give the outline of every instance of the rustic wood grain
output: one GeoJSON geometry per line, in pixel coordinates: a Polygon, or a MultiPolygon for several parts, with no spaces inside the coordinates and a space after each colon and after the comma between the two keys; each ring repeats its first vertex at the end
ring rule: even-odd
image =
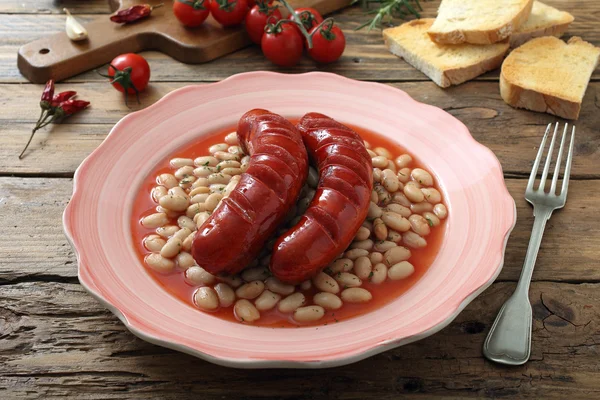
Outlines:
{"type": "MultiPolygon", "coordinates": [[[[347,48],[341,60],[333,65],[318,66],[306,57],[296,68],[282,69],[266,63],[257,45],[209,63],[198,65],[188,65],[175,62],[170,57],[157,52],[143,52],[151,66],[154,81],[211,81],[220,80],[236,73],[257,70],[274,70],[290,72],[305,72],[317,68],[338,73],[356,79],[386,81],[430,81],[427,77],[406,63],[386,51],[379,31],[353,31],[366,19],[361,8],[355,6],[334,14],[345,32],[347,39],[347,48]]],[[[16,53],[19,46],[43,36],[62,31],[64,27],[64,15],[52,15],[0,14],[0,82],[26,82],[15,67],[16,53]]],[[[562,0],[548,3],[571,12],[577,17],[566,36],[576,35],[600,46],[600,31],[594,28],[600,25],[599,5],[593,0],[572,2],[562,0]]],[[[73,81],[103,80],[92,71],[73,77],[73,81]]],[[[424,16],[433,16],[439,2],[423,2],[425,9],[424,16]]],[[[498,80],[498,71],[483,75],[479,80],[498,80]]],[[[78,15],[84,23],[98,16],[97,15],[78,15]]],[[[593,80],[600,80],[600,70],[594,71],[593,80]]]]}
{"type": "MultiPolygon", "coordinates": [[[[73,280],[77,274],[75,256],[62,231],[62,213],[72,194],[72,179],[49,178],[5,178],[0,178],[0,224],[3,230],[3,239],[0,243],[0,284],[28,280],[73,280]]],[[[534,280],[549,281],[600,282],[600,270],[598,263],[600,256],[600,227],[597,221],[597,197],[591,194],[600,193],[600,180],[570,181],[569,200],[565,209],[557,212],[548,223],[534,274],[534,280]]],[[[532,210],[523,197],[526,181],[522,179],[507,179],[507,186],[517,205],[518,221],[508,243],[504,269],[498,279],[516,281],[520,273],[533,221],[532,210]]]]}
{"type": "MultiPolygon", "coordinates": [[[[99,83],[71,84],[58,85],[57,90],[73,89],[79,91],[80,98],[92,101],[89,109],[64,121],[62,125],[52,126],[38,132],[25,158],[21,161],[16,158],[26,141],[39,113],[38,99],[42,89],[42,85],[0,85],[0,107],[4,110],[0,114],[0,172],[7,174],[49,174],[72,175],[76,167],[101,141],[119,119],[130,112],[150,105],[169,92],[187,84],[182,82],[154,83],[142,94],[140,107],[131,100],[132,109],[124,105],[121,93],[108,87],[107,82],[99,83]]],[[[497,82],[469,82],[460,86],[444,90],[429,82],[405,82],[391,84],[405,91],[417,100],[443,108],[463,122],[469,129],[476,140],[491,148],[502,163],[505,173],[511,176],[527,176],[529,172],[543,133],[547,124],[557,120],[551,115],[513,109],[501,99],[497,82]]],[[[585,97],[580,119],[577,123],[577,142],[572,173],[574,178],[600,177],[598,162],[600,158],[600,137],[598,133],[600,102],[600,81],[591,84],[585,97]]]]}
{"type": "Polygon", "coordinates": [[[77,284],[38,283],[0,286],[0,397],[14,399],[66,396],[71,399],[114,399],[118,398],[175,399],[201,398],[206,399],[240,398],[249,399],[373,399],[472,398],[591,399],[600,397],[600,367],[598,363],[600,335],[600,284],[539,283],[532,284],[531,297],[534,312],[532,360],[526,366],[507,368],[485,361],[481,354],[481,346],[498,309],[515,287],[512,283],[496,283],[464,310],[452,324],[432,337],[347,366],[324,370],[238,370],[215,366],[195,358],[146,343],[130,334],[119,320],[107,311],[77,284]]]}

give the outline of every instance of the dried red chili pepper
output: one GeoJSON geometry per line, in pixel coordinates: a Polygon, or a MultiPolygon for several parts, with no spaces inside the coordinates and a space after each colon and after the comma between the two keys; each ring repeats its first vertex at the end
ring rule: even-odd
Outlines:
{"type": "Polygon", "coordinates": [[[161,3],[155,6],[147,4],[136,5],[126,9],[117,11],[116,14],[111,16],[110,19],[112,22],[125,24],[134,22],[144,18],[148,17],[155,8],[161,7],[165,4],[161,3]]]}
{"type": "Polygon", "coordinates": [[[61,103],[67,100],[68,100],[76,95],[76,91],[65,91],[55,95],[52,99],[51,105],[52,107],[56,107],[61,103]]]}
{"type": "Polygon", "coordinates": [[[54,82],[51,78],[46,84],[46,85],[42,94],[40,102],[40,106],[42,110],[46,110],[50,108],[54,93],[55,88],[54,87],[54,82]]]}
{"type": "Polygon", "coordinates": [[[85,109],[90,103],[86,101],[72,99],[76,95],[76,91],[65,91],[54,95],[54,82],[51,80],[47,82],[41,98],[40,105],[42,112],[31,134],[27,143],[18,158],[22,159],[24,154],[31,142],[36,131],[51,123],[85,109]]]}

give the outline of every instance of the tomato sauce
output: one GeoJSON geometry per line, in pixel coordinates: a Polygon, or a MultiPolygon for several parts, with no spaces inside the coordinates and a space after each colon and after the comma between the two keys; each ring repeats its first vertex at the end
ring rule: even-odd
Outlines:
{"type": "MultiPolygon", "coordinates": [[[[412,255],[409,261],[415,267],[415,272],[406,279],[394,281],[388,279],[379,285],[364,281],[361,287],[372,292],[372,300],[366,303],[354,304],[345,302],[340,309],[326,312],[325,316],[318,321],[301,325],[326,325],[367,313],[385,305],[404,293],[421,278],[436,258],[444,236],[445,224],[443,219],[440,225],[431,229],[431,233],[427,237],[427,247],[420,249],[411,249],[412,255]]],[[[161,161],[154,170],[150,172],[141,187],[133,205],[131,221],[131,229],[139,260],[145,266],[144,257],[150,253],[143,245],[143,238],[149,234],[156,233],[154,229],[144,228],[140,222],[141,218],[155,212],[156,205],[151,197],[151,191],[156,185],[156,176],[163,173],[173,173],[174,169],[168,164],[172,158],[179,157],[192,159],[209,154],[208,148],[214,144],[224,142],[225,135],[235,130],[235,127],[230,127],[182,148],[167,158],[161,161]]],[[[196,308],[193,304],[193,294],[197,287],[185,283],[183,270],[176,270],[168,274],[161,274],[146,267],[146,271],[168,292],[199,312],[206,312],[196,308]]],[[[372,148],[383,147],[389,150],[395,157],[407,153],[413,157],[412,168],[428,168],[400,145],[384,137],[363,128],[349,125],[365,140],[369,142],[372,148]]],[[[291,314],[282,314],[275,308],[268,311],[261,311],[261,317],[252,325],[276,328],[288,328],[299,327],[298,323],[292,320],[291,314]]],[[[209,313],[219,318],[236,322],[232,306],[209,313]]],[[[308,301],[312,304],[312,296],[317,293],[313,285],[311,289],[303,292],[308,301]]],[[[177,225],[177,220],[172,220],[170,224],[177,225]]]]}

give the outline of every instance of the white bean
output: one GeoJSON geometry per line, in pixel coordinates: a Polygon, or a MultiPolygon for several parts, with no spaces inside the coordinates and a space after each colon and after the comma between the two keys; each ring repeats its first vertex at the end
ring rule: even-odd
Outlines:
{"type": "Polygon", "coordinates": [[[236,296],[240,298],[247,299],[253,299],[259,296],[263,291],[265,286],[262,281],[257,280],[244,284],[235,290],[236,296]]]}
{"type": "Polygon", "coordinates": [[[182,228],[180,229],[172,235],[173,238],[177,238],[183,241],[184,240],[193,232],[190,229],[186,228],[182,228]]]}
{"type": "Polygon", "coordinates": [[[219,172],[218,173],[214,173],[209,175],[207,178],[208,179],[210,184],[228,184],[231,178],[231,175],[227,175],[223,173],[219,172]]]}
{"type": "Polygon", "coordinates": [[[157,234],[164,238],[168,238],[172,236],[181,229],[178,226],[174,225],[168,225],[166,226],[160,227],[156,229],[157,234]]]}
{"type": "Polygon", "coordinates": [[[157,181],[158,184],[164,186],[168,189],[178,186],[179,183],[177,179],[171,174],[165,173],[158,176],[157,181]]]}
{"type": "Polygon", "coordinates": [[[168,194],[168,195],[161,197],[159,201],[159,204],[166,209],[179,212],[183,211],[187,209],[189,205],[189,199],[183,196],[177,195],[168,194]]]}
{"type": "Polygon", "coordinates": [[[418,234],[411,231],[410,231],[403,233],[403,243],[407,246],[413,248],[422,248],[426,246],[427,244],[426,240],[418,234]]]}
{"type": "Polygon", "coordinates": [[[267,268],[260,266],[259,267],[249,268],[242,271],[241,276],[244,281],[249,282],[257,280],[263,280],[267,278],[270,274],[267,268]]]}
{"type": "Polygon", "coordinates": [[[181,228],[187,228],[191,230],[191,231],[195,231],[196,229],[196,225],[192,219],[186,216],[182,215],[183,216],[179,216],[177,220],[178,224],[181,228]]]}
{"type": "Polygon", "coordinates": [[[204,204],[205,204],[206,211],[214,211],[214,210],[217,206],[219,202],[223,197],[223,195],[219,193],[212,193],[207,199],[204,204]]]}
{"type": "Polygon", "coordinates": [[[354,260],[361,256],[365,256],[369,254],[369,250],[359,249],[352,249],[345,252],[345,257],[349,259],[354,260]]]}
{"type": "Polygon", "coordinates": [[[363,143],[366,149],[370,149],[371,147],[370,143],[368,141],[364,140],[363,139],[363,143]]]}
{"type": "Polygon", "coordinates": [[[430,212],[425,212],[424,211],[423,216],[429,225],[430,226],[432,227],[439,226],[441,222],[439,218],[434,214],[430,212]]]}
{"type": "Polygon", "coordinates": [[[212,311],[216,310],[219,306],[219,300],[216,292],[212,288],[208,287],[199,287],[194,294],[194,302],[197,307],[203,310],[208,311],[212,311]]]}
{"type": "Polygon", "coordinates": [[[155,203],[158,203],[161,197],[165,196],[167,193],[167,188],[163,186],[157,186],[155,187],[154,187],[151,193],[151,196],[155,203]]]}
{"type": "Polygon", "coordinates": [[[371,201],[369,205],[368,214],[367,213],[368,218],[376,218],[381,217],[382,214],[382,210],[375,202],[371,201]]]}
{"type": "Polygon", "coordinates": [[[423,201],[424,199],[424,195],[419,188],[415,185],[411,184],[407,184],[404,188],[403,192],[410,201],[414,203],[419,203],[423,201]]]}
{"type": "MultiPolygon", "coordinates": [[[[376,218],[373,222],[373,226],[374,236],[379,240],[385,240],[387,237],[388,233],[388,229],[386,225],[381,218],[376,218]]],[[[369,248],[366,249],[369,250],[373,247],[372,246],[369,248]]]]}
{"type": "Polygon", "coordinates": [[[316,288],[321,291],[331,293],[338,293],[340,289],[339,284],[330,276],[323,272],[321,272],[314,277],[313,278],[313,282],[316,288]]]}
{"type": "Polygon", "coordinates": [[[447,209],[445,205],[440,203],[441,204],[436,204],[433,209],[433,211],[437,217],[441,219],[445,219],[447,216],[447,209]]]}
{"type": "Polygon", "coordinates": [[[394,230],[389,230],[388,233],[387,240],[398,244],[399,243],[400,243],[402,239],[402,235],[398,232],[394,230]]]}
{"type": "Polygon", "coordinates": [[[382,175],[382,170],[379,168],[373,168],[373,179],[374,183],[377,183],[381,182],[383,176],[382,175]]]}
{"type": "Polygon", "coordinates": [[[319,175],[318,171],[314,168],[313,167],[309,167],[308,175],[307,179],[307,183],[309,187],[313,188],[313,189],[317,187],[319,179],[319,175]]]}
{"type": "Polygon", "coordinates": [[[368,256],[364,256],[358,258],[355,263],[353,269],[354,273],[360,280],[364,280],[368,278],[371,273],[372,269],[372,263],[368,256]]]}
{"type": "Polygon", "coordinates": [[[420,184],[424,186],[432,186],[433,184],[433,179],[430,173],[420,168],[416,168],[412,170],[411,174],[412,178],[420,184]]]}
{"type": "Polygon", "coordinates": [[[392,195],[392,201],[393,203],[401,205],[405,207],[410,207],[412,203],[408,199],[404,194],[405,193],[397,192],[392,195]]]}
{"type": "Polygon", "coordinates": [[[162,248],[160,252],[161,256],[165,258],[172,258],[176,256],[180,252],[182,245],[182,240],[178,238],[174,237],[171,237],[162,248]]]}
{"type": "Polygon", "coordinates": [[[409,217],[409,221],[411,224],[412,230],[416,233],[421,236],[427,236],[430,232],[430,227],[426,219],[422,215],[414,214],[409,217]]]}
{"type": "Polygon", "coordinates": [[[234,160],[238,161],[241,158],[239,154],[234,154],[230,152],[222,151],[218,151],[214,153],[214,155],[217,159],[221,161],[228,160],[234,160]]]}
{"type": "Polygon", "coordinates": [[[368,257],[371,262],[372,265],[374,265],[383,261],[383,254],[379,252],[371,252],[368,257]]]}
{"type": "Polygon", "coordinates": [[[201,212],[197,214],[195,214],[193,219],[196,224],[197,228],[200,228],[204,222],[206,222],[210,216],[211,215],[207,212],[201,212]]]}
{"type": "Polygon", "coordinates": [[[278,305],[278,309],[280,312],[287,313],[295,311],[297,308],[303,306],[305,303],[305,297],[301,292],[297,292],[287,297],[280,301],[278,305]]]}
{"type": "Polygon", "coordinates": [[[313,298],[313,302],[318,305],[326,309],[332,310],[336,310],[340,308],[343,304],[340,298],[336,295],[331,293],[325,292],[320,292],[315,294],[313,298]]]}
{"type": "Polygon", "coordinates": [[[283,283],[274,277],[269,277],[265,282],[268,289],[273,292],[283,295],[289,295],[294,292],[295,289],[293,285],[283,283]]]}
{"type": "Polygon", "coordinates": [[[393,265],[389,268],[388,273],[388,277],[392,280],[398,280],[406,278],[414,273],[414,266],[406,260],[401,262],[393,265]]]}
{"type": "Polygon", "coordinates": [[[184,178],[179,182],[179,187],[185,189],[187,189],[191,187],[194,182],[195,182],[196,178],[195,176],[188,176],[184,178]]]}
{"type": "Polygon", "coordinates": [[[236,288],[242,285],[243,284],[243,280],[237,275],[234,275],[230,276],[220,276],[216,277],[218,280],[226,283],[230,286],[234,288],[236,288]]]}
{"type": "Polygon", "coordinates": [[[225,143],[229,144],[230,145],[236,145],[240,142],[238,142],[237,132],[231,132],[225,136],[225,143]]]}
{"type": "Polygon", "coordinates": [[[390,169],[385,169],[382,173],[382,178],[381,182],[385,189],[389,192],[394,192],[398,191],[400,184],[395,172],[390,169]]]}
{"type": "Polygon", "coordinates": [[[225,188],[226,190],[227,185],[223,184],[211,184],[210,187],[211,193],[218,193],[224,196],[225,188]]]}
{"type": "Polygon", "coordinates": [[[201,166],[194,169],[193,173],[195,177],[202,178],[206,178],[210,175],[217,172],[217,171],[216,167],[210,166],[201,166]]]}
{"type": "Polygon", "coordinates": [[[341,285],[344,287],[357,287],[362,285],[362,281],[355,275],[351,273],[345,272],[340,272],[333,275],[334,279],[341,285]]]}
{"type": "Polygon", "coordinates": [[[169,219],[172,219],[178,217],[179,213],[175,211],[171,210],[169,210],[159,205],[159,206],[156,207],[156,211],[159,213],[165,213],[169,219]]]}
{"type": "Polygon", "coordinates": [[[405,218],[408,218],[412,213],[409,207],[406,207],[402,205],[395,203],[391,203],[386,206],[386,211],[394,212],[395,213],[400,215],[405,218]]]}
{"type": "Polygon", "coordinates": [[[369,229],[363,226],[361,226],[358,230],[355,236],[354,240],[361,241],[361,240],[365,240],[369,238],[371,233],[369,229]]]}
{"type": "Polygon", "coordinates": [[[402,216],[393,212],[387,212],[383,213],[381,217],[382,221],[390,228],[396,231],[400,232],[404,232],[409,230],[411,226],[408,220],[402,216]]]}
{"type": "Polygon", "coordinates": [[[208,179],[204,177],[199,177],[201,178],[197,178],[195,182],[191,186],[193,189],[198,188],[208,187],[209,183],[208,184],[208,179]]]}
{"type": "Polygon", "coordinates": [[[202,156],[200,157],[199,157],[194,160],[194,164],[198,167],[208,166],[212,167],[216,166],[219,162],[215,157],[211,156],[202,156]]]}
{"type": "Polygon", "coordinates": [[[372,166],[375,168],[383,168],[387,167],[388,161],[388,160],[386,157],[377,155],[379,156],[372,157],[372,166]]]}
{"type": "Polygon", "coordinates": [[[412,157],[407,154],[403,154],[401,155],[395,159],[395,163],[398,168],[401,169],[409,166],[412,162],[412,157]]]}
{"type": "Polygon", "coordinates": [[[260,318],[260,313],[252,303],[245,299],[241,299],[236,302],[234,308],[234,315],[238,321],[243,322],[254,322],[260,318]]]}
{"type": "Polygon", "coordinates": [[[333,273],[343,272],[347,272],[351,270],[353,267],[354,262],[351,260],[347,258],[341,258],[332,262],[327,268],[328,272],[333,273]]]}
{"type": "Polygon", "coordinates": [[[231,287],[225,283],[218,283],[214,286],[214,290],[215,290],[219,299],[219,303],[221,307],[228,307],[232,305],[235,301],[236,297],[235,298],[235,293],[231,287]]]}
{"type": "Polygon", "coordinates": [[[397,246],[397,243],[390,241],[385,240],[387,241],[380,241],[375,244],[374,249],[378,252],[385,252],[392,248],[397,246]]]}
{"type": "Polygon", "coordinates": [[[171,260],[163,257],[157,253],[152,253],[145,256],[145,261],[148,266],[157,272],[164,273],[172,271],[175,267],[175,263],[171,260]]]}
{"type": "Polygon", "coordinates": [[[190,203],[193,204],[200,203],[204,203],[210,194],[211,193],[200,193],[202,194],[197,194],[193,196],[190,200],[190,203]]]}
{"type": "Polygon", "coordinates": [[[355,241],[351,243],[350,248],[351,249],[360,249],[369,250],[373,248],[373,240],[369,239],[365,239],[367,240],[359,241],[355,241]]]}
{"type": "Polygon", "coordinates": [[[411,256],[411,252],[408,248],[401,246],[397,246],[385,252],[384,257],[385,263],[389,266],[393,265],[399,262],[408,260],[411,256]]]}
{"type": "Polygon", "coordinates": [[[156,228],[161,227],[167,224],[169,220],[166,214],[167,213],[155,213],[142,218],[141,223],[144,227],[149,228],[156,228]]]}
{"type": "Polygon", "coordinates": [[[373,269],[373,273],[370,278],[370,282],[374,284],[380,284],[386,280],[388,270],[385,264],[381,263],[379,263],[375,265],[373,269]]]}
{"type": "Polygon", "coordinates": [[[311,289],[312,285],[312,282],[309,280],[305,280],[300,284],[300,288],[305,291],[311,289]]]}
{"type": "Polygon", "coordinates": [[[434,204],[440,203],[442,198],[440,193],[437,189],[433,188],[422,188],[421,191],[424,195],[427,202],[434,204]]]}
{"type": "Polygon", "coordinates": [[[158,235],[152,234],[147,236],[146,236],[143,241],[144,247],[148,250],[154,252],[159,252],[162,248],[165,245],[166,241],[158,235]]]}
{"type": "Polygon", "coordinates": [[[243,172],[241,168],[236,168],[231,167],[227,168],[224,168],[221,172],[226,175],[231,176],[236,176],[242,174],[244,171],[243,172]]]}
{"type": "Polygon", "coordinates": [[[372,298],[372,294],[367,290],[363,288],[353,287],[354,288],[349,288],[342,291],[341,296],[342,300],[346,302],[353,303],[362,303],[370,301],[372,298]]]}
{"type": "Polygon", "coordinates": [[[256,308],[260,311],[265,311],[274,308],[281,298],[281,295],[274,293],[269,290],[265,290],[255,301],[256,308]]]}
{"type": "Polygon", "coordinates": [[[370,198],[371,202],[375,203],[375,205],[378,201],[378,195],[376,191],[374,189],[371,193],[371,197],[370,198]]]}
{"type": "Polygon", "coordinates": [[[184,178],[193,174],[194,168],[195,167],[189,166],[183,166],[175,171],[174,176],[180,180],[184,178]]]}
{"type": "Polygon", "coordinates": [[[219,144],[215,144],[209,147],[208,151],[211,153],[215,153],[221,151],[226,151],[229,147],[229,145],[225,143],[217,143],[219,144]]]}
{"type": "Polygon", "coordinates": [[[298,307],[294,312],[294,319],[298,322],[311,322],[316,321],[320,319],[324,316],[325,311],[323,307],[316,305],[310,305],[312,306],[298,307]]]}
{"type": "Polygon", "coordinates": [[[227,150],[229,153],[241,156],[245,156],[244,155],[243,149],[240,146],[232,145],[227,150]]]}
{"type": "Polygon", "coordinates": [[[191,284],[196,285],[204,284],[205,285],[212,285],[215,281],[215,276],[211,274],[203,268],[198,266],[192,266],[185,271],[185,277],[191,284]]]}
{"type": "Polygon", "coordinates": [[[419,203],[413,204],[410,206],[411,210],[414,214],[420,214],[425,212],[429,212],[433,210],[433,206],[432,204],[425,201],[419,203]]]}
{"type": "Polygon", "coordinates": [[[182,243],[182,250],[188,252],[190,252],[192,247],[194,235],[194,233],[192,233],[185,238],[182,243]]]}
{"type": "Polygon", "coordinates": [[[401,168],[399,172],[398,170],[397,176],[399,181],[405,184],[410,181],[411,168],[401,168]]]}
{"type": "Polygon", "coordinates": [[[175,168],[180,168],[186,166],[193,166],[195,162],[191,159],[187,158],[174,158],[170,160],[170,165],[175,168]]]}
{"type": "Polygon", "coordinates": [[[391,170],[394,174],[397,172],[397,168],[393,161],[392,160],[388,160],[388,164],[386,169],[387,169],[391,170]]]}
{"type": "Polygon", "coordinates": [[[376,157],[377,155],[377,153],[376,153],[372,150],[371,149],[367,149],[368,154],[372,157],[376,157]]]}
{"type": "Polygon", "coordinates": [[[373,149],[376,154],[387,158],[390,159],[392,156],[392,154],[386,149],[382,147],[377,147],[373,149]]]}
{"type": "Polygon", "coordinates": [[[392,197],[390,193],[382,186],[378,185],[375,185],[374,190],[377,192],[378,196],[378,204],[381,205],[386,205],[391,201],[392,197]]]}
{"type": "Polygon", "coordinates": [[[194,259],[190,253],[186,252],[180,252],[175,258],[178,267],[183,270],[187,270],[188,269],[196,264],[194,259]]]}

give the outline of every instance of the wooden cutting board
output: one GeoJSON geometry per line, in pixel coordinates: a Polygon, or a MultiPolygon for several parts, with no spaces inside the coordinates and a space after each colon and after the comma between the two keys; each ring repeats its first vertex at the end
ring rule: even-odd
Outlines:
{"type": "MultiPolygon", "coordinates": [[[[120,54],[153,49],[160,51],[184,63],[204,63],[242,48],[251,43],[243,27],[223,28],[210,16],[200,27],[190,29],[181,25],[172,12],[172,0],[159,1],[155,0],[108,0],[112,11],[143,3],[155,4],[164,3],[164,6],[154,10],[149,18],[132,24],[122,25],[111,22],[108,15],[102,15],[85,26],[90,36],[86,41],[74,42],[63,32],[31,42],[21,47],[18,52],[18,67],[22,74],[33,83],[45,83],[49,78],[59,81],[110,62],[115,57],[120,54]]],[[[330,13],[349,5],[352,0],[288,0],[293,7],[313,7],[323,14],[330,13]]]]}

